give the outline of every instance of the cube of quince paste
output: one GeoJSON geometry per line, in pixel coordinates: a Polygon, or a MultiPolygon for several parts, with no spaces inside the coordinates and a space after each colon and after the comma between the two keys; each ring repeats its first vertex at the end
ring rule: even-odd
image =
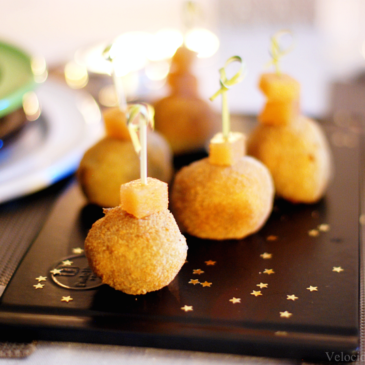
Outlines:
{"type": "Polygon", "coordinates": [[[118,106],[117,108],[112,108],[108,109],[103,112],[104,123],[106,131],[107,136],[122,140],[131,140],[130,134],[127,125],[127,121],[125,113],[120,110],[118,106]]]}
{"type": "Polygon", "coordinates": [[[143,184],[140,179],[121,185],[120,190],[120,204],[121,208],[139,219],[168,208],[168,185],[160,180],[148,177],[147,180],[147,184],[143,184]]]}
{"type": "Polygon", "coordinates": [[[246,154],[246,150],[245,137],[242,133],[235,132],[231,132],[228,138],[224,138],[222,133],[217,134],[211,139],[209,147],[209,162],[214,165],[227,166],[233,165],[235,163],[243,156],[246,154]]]}
{"type": "Polygon", "coordinates": [[[300,112],[299,106],[299,102],[297,101],[288,102],[268,101],[265,106],[258,118],[261,123],[268,125],[288,125],[299,116],[300,112]]]}
{"type": "Polygon", "coordinates": [[[300,95],[300,85],[298,81],[286,74],[266,73],[261,76],[259,84],[259,87],[266,96],[270,101],[290,101],[299,99],[300,95]]]}

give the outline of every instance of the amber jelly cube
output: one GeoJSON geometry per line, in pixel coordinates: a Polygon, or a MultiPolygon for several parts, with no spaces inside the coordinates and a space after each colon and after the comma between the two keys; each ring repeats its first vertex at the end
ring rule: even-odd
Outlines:
{"type": "Polygon", "coordinates": [[[268,101],[265,106],[263,110],[259,116],[259,121],[264,124],[269,125],[288,125],[300,115],[299,102],[297,101],[287,102],[268,101]]]}
{"type": "Polygon", "coordinates": [[[139,219],[168,208],[168,185],[160,180],[148,177],[147,180],[147,184],[143,184],[140,179],[129,182],[120,186],[120,205],[122,209],[139,219]]]}
{"type": "Polygon", "coordinates": [[[104,123],[107,135],[110,137],[122,140],[129,140],[131,139],[129,131],[127,126],[127,122],[125,113],[121,111],[117,106],[116,108],[112,108],[108,109],[103,112],[104,123]]]}
{"type": "Polygon", "coordinates": [[[209,147],[209,162],[214,165],[227,166],[233,165],[235,163],[243,156],[246,154],[246,146],[245,142],[246,138],[242,133],[235,132],[231,132],[228,138],[224,138],[222,133],[217,134],[211,139],[209,147]]]}
{"type": "Polygon", "coordinates": [[[300,85],[298,81],[286,74],[266,73],[261,76],[259,84],[259,87],[269,100],[270,101],[282,101],[280,102],[298,100],[300,96],[300,85]]]}

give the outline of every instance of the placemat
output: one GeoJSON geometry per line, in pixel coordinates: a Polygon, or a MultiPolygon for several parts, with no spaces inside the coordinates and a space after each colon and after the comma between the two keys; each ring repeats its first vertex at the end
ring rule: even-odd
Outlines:
{"type": "Polygon", "coordinates": [[[71,179],[69,177],[58,183],[42,191],[22,198],[16,199],[0,205],[0,297],[19,263],[22,258],[44,223],[55,200],[71,179]]]}
{"type": "MultiPolygon", "coordinates": [[[[19,263],[31,244],[44,223],[55,201],[63,189],[69,184],[70,178],[66,178],[50,187],[31,195],[10,201],[0,205],[0,298],[19,263]]],[[[36,340],[28,343],[20,343],[0,342],[0,358],[20,358],[27,357],[35,351],[36,347],[36,340]]]]}
{"type": "Polygon", "coordinates": [[[30,355],[35,351],[36,347],[36,341],[29,343],[18,343],[0,342],[0,358],[22,358],[26,357],[30,355]]]}

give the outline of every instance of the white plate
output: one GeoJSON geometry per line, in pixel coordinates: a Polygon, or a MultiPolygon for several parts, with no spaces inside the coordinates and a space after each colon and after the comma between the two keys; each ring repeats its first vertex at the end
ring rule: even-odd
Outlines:
{"type": "Polygon", "coordinates": [[[17,135],[0,149],[0,203],[41,190],[75,171],[84,152],[93,144],[102,137],[104,131],[101,114],[96,102],[90,95],[80,91],[71,90],[64,85],[55,81],[48,80],[36,90],[42,112],[41,117],[36,121],[28,123],[17,135]]]}

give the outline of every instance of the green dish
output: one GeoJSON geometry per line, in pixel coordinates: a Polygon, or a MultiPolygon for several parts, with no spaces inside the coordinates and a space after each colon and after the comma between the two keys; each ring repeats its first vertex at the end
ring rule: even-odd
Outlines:
{"type": "Polygon", "coordinates": [[[33,90],[36,84],[31,66],[31,57],[19,49],[9,44],[0,42],[0,118],[21,107],[23,95],[27,92],[33,90]]]}

